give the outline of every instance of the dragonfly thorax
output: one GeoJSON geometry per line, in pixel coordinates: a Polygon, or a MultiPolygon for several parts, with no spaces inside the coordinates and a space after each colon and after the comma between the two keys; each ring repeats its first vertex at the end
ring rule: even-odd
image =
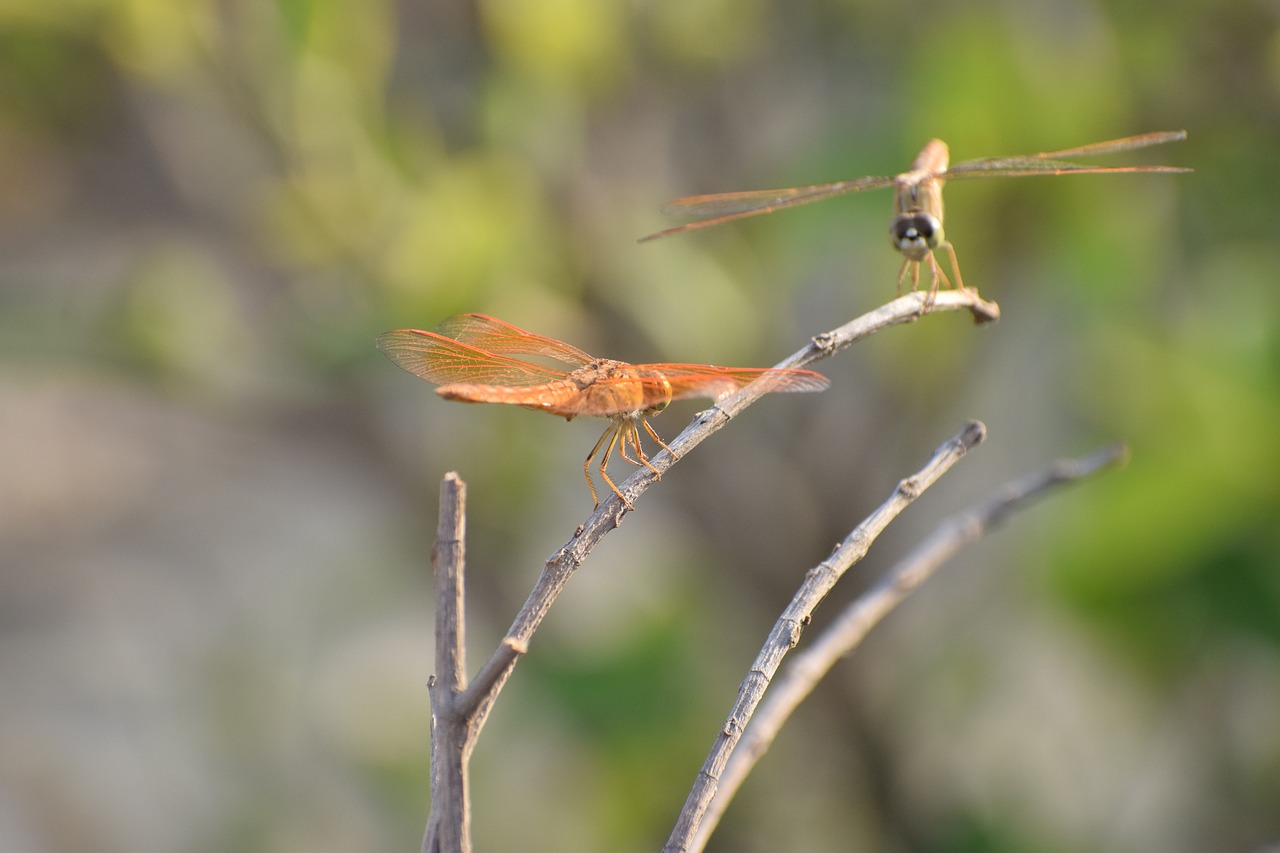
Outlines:
{"type": "Polygon", "coordinates": [[[943,242],[943,228],[939,219],[930,214],[917,211],[894,216],[890,226],[890,234],[894,247],[908,259],[912,261],[922,261],[943,242]]]}
{"type": "Polygon", "coordinates": [[[664,410],[674,396],[671,382],[659,371],[608,359],[596,359],[587,365],[569,374],[568,379],[576,388],[577,398],[574,403],[577,412],[613,418],[645,417],[664,410]]]}

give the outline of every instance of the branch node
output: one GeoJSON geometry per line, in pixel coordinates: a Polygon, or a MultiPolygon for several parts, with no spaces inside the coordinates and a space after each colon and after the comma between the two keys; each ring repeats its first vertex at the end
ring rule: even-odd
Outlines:
{"type": "Polygon", "coordinates": [[[831,331],[824,332],[812,337],[811,341],[815,349],[824,356],[830,355],[835,351],[836,343],[836,337],[831,331]]]}
{"type": "Polygon", "coordinates": [[[909,477],[900,481],[897,487],[898,495],[903,499],[909,501],[913,501],[918,497],[921,492],[919,481],[914,477],[909,477]]]}
{"type": "MultiPolygon", "coordinates": [[[[811,618],[811,614],[806,613],[801,620],[791,619],[786,619],[786,629],[789,648],[795,648],[799,643],[804,627],[805,622],[811,618]]],[[[762,677],[769,677],[762,673],[762,677]]]]}

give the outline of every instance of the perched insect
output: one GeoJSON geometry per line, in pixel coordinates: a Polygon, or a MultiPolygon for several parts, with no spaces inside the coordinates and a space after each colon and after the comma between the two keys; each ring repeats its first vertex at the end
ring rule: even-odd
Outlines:
{"type": "Polygon", "coordinates": [[[640,425],[661,448],[671,451],[646,420],[675,400],[702,397],[718,399],[763,378],[769,392],[804,392],[824,390],[830,384],[826,377],[812,371],[793,369],[728,368],[697,364],[629,364],[615,360],[595,358],[566,343],[531,333],[492,317],[464,313],[444,320],[434,332],[407,329],[387,332],[378,337],[376,346],[402,369],[438,385],[437,393],[446,399],[467,402],[512,404],[561,416],[569,420],[581,414],[606,418],[611,422],[584,461],[583,471],[596,506],[600,503],[590,475],[590,463],[604,446],[598,472],[629,509],[635,509],[607,473],[608,462],[615,446],[627,462],[643,465],[659,475],[641,445],[640,425]],[[512,356],[535,356],[559,362],[571,369],[547,366],[512,356]],[[628,455],[628,444],[638,458],[628,455]]]}
{"type": "Polygon", "coordinates": [[[1066,162],[1069,158],[1089,157],[1136,149],[1186,139],[1186,131],[1156,132],[1038,154],[969,160],[948,167],[948,145],[936,138],[927,143],[907,171],[892,177],[873,176],[804,187],[691,196],[668,203],[662,210],[672,215],[700,219],[645,236],[643,241],[856,192],[894,186],[894,214],[889,230],[893,245],[904,257],[898,280],[899,289],[910,271],[913,291],[918,287],[920,263],[928,262],[932,278],[928,300],[931,304],[941,280],[952,286],[932,253],[936,248],[946,248],[958,288],[964,287],[954,249],[944,236],[942,189],[945,180],[992,177],[1145,172],[1182,173],[1191,169],[1166,166],[1136,166],[1102,167],[1066,162]]]}

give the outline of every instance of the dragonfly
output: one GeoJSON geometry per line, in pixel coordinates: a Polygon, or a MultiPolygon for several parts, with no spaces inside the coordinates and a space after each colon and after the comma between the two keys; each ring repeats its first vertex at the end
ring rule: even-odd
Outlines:
{"type": "Polygon", "coordinates": [[[889,229],[893,247],[905,257],[898,276],[899,294],[909,272],[913,291],[918,289],[921,263],[928,263],[932,283],[925,305],[931,305],[942,281],[952,286],[933,253],[941,247],[948,253],[957,289],[964,289],[954,248],[944,237],[942,189],[945,181],[975,178],[1117,173],[1186,173],[1192,169],[1162,165],[1096,166],[1070,162],[1074,158],[1091,157],[1144,148],[1186,139],[1186,130],[1148,133],[1038,154],[972,159],[949,166],[949,147],[940,139],[929,140],[906,172],[893,176],[873,176],[802,187],[692,196],[674,200],[663,207],[664,213],[697,219],[641,238],[641,242],[856,192],[894,187],[894,213],[889,229]]]}
{"type": "Polygon", "coordinates": [[[827,389],[830,380],[814,371],[785,368],[735,368],[679,363],[635,364],[594,357],[562,341],[533,333],[483,314],[460,314],[444,320],[434,331],[403,329],[386,332],[377,337],[377,347],[402,369],[437,385],[436,394],[450,401],[515,405],[571,419],[583,414],[604,418],[610,423],[585,459],[583,471],[596,508],[600,503],[589,468],[603,447],[597,472],[630,511],[635,508],[610,477],[607,468],[615,447],[628,463],[647,466],[660,480],[660,474],[641,445],[640,427],[672,457],[676,456],[647,421],[675,400],[691,398],[720,399],[752,383],[762,381],[767,392],[812,392],[827,389]],[[552,367],[517,356],[542,358],[559,364],[552,367]]]}

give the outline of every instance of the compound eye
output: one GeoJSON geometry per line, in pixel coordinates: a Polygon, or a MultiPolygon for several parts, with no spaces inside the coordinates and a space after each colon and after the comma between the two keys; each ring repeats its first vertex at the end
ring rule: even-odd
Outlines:
{"type": "Polygon", "coordinates": [[[911,260],[922,260],[928,252],[938,247],[942,241],[942,225],[934,216],[924,213],[896,216],[890,226],[891,238],[895,247],[911,260]]]}
{"type": "Polygon", "coordinates": [[[936,236],[941,230],[940,225],[935,218],[927,214],[915,214],[908,216],[896,217],[891,226],[891,233],[895,241],[905,240],[909,241],[922,240],[936,247],[936,236]]]}

